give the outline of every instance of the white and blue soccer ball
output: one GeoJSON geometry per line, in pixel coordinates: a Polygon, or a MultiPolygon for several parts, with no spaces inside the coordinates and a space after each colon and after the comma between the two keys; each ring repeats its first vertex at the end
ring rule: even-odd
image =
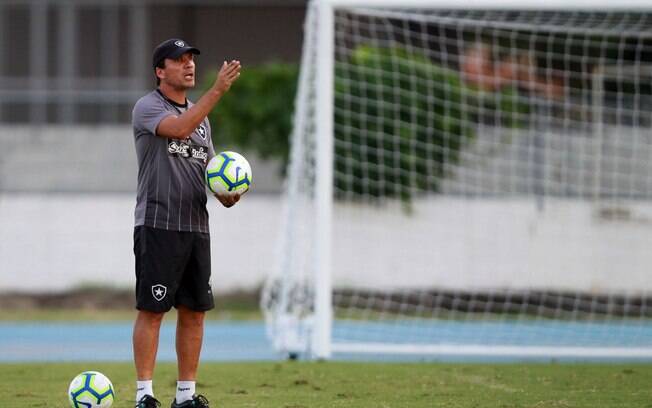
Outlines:
{"type": "Polygon", "coordinates": [[[218,154],[209,161],[206,168],[205,176],[206,182],[210,190],[214,193],[222,195],[226,195],[243,194],[249,190],[252,182],[252,173],[251,168],[248,162],[241,154],[230,151],[226,151],[218,154]]]}
{"type": "Polygon", "coordinates": [[[85,371],[76,376],[69,385],[68,396],[72,408],[107,408],[111,406],[114,400],[115,395],[112,383],[106,376],[99,372],[95,371],[85,371]]]}

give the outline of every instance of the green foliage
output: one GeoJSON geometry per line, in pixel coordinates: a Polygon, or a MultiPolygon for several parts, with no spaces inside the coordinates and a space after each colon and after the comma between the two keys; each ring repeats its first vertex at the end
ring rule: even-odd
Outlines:
{"type": "Polygon", "coordinates": [[[440,182],[449,167],[458,163],[461,150],[473,137],[476,122],[499,119],[502,126],[519,126],[521,115],[529,110],[519,101],[516,89],[508,88],[498,93],[479,92],[463,83],[459,72],[433,63],[428,57],[418,52],[399,47],[387,48],[361,46],[354,51],[350,60],[336,64],[336,139],[345,142],[336,144],[336,169],[346,169],[345,174],[353,173],[353,177],[336,178],[336,186],[341,196],[351,193],[374,197],[399,197],[408,204],[416,193],[438,191],[440,182]]]}
{"type": "MultiPolygon", "coordinates": [[[[237,149],[254,150],[264,158],[277,158],[287,163],[289,148],[288,140],[291,130],[291,120],[297,83],[298,69],[297,64],[269,63],[255,67],[244,67],[241,76],[234,84],[227,95],[221,100],[209,116],[213,132],[213,140],[216,150],[237,149]]],[[[216,78],[211,78],[209,84],[213,83],[216,78]]]]}
{"type": "MultiPolygon", "coordinates": [[[[498,93],[480,92],[464,84],[458,71],[435,64],[426,55],[401,47],[386,48],[360,46],[353,51],[349,60],[336,62],[335,69],[335,191],[339,198],[398,198],[409,204],[415,194],[438,191],[440,182],[450,167],[459,161],[460,151],[474,136],[475,123],[482,121],[500,121],[501,126],[518,126],[528,107],[521,102],[515,89],[507,88],[498,93]]],[[[220,148],[236,148],[253,149],[264,157],[280,159],[284,170],[287,166],[292,113],[298,75],[297,66],[277,63],[245,69],[241,77],[211,115],[211,121],[214,125],[214,144],[220,148]]]]}
{"type": "Polygon", "coordinates": [[[354,177],[336,178],[337,191],[346,194],[351,192],[369,197],[398,197],[409,202],[414,191],[436,191],[446,163],[457,160],[460,147],[474,134],[461,103],[466,91],[457,73],[438,66],[421,54],[401,48],[380,48],[361,46],[354,51],[350,60],[336,64],[336,107],[335,120],[340,130],[336,138],[346,142],[335,145],[336,169],[347,169],[354,177]]]}

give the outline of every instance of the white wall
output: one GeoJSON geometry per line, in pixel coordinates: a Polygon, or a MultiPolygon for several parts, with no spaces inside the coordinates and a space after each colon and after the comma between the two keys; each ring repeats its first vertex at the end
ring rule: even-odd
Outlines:
{"type": "MultiPolygon", "coordinates": [[[[77,126],[0,126],[0,143],[3,147],[0,163],[0,193],[19,193],[23,192],[38,193],[48,192],[57,193],[63,192],[78,193],[132,193],[136,191],[137,163],[131,125],[91,126],[77,126]]],[[[251,164],[254,172],[253,190],[257,193],[279,193],[282,184],[278,163],[268,160],[263,160],[252,152],[241,151],[251,164]]]]}
{"type": "Polygon", "coordinates": [[[417,203],[411,217],[396,211],[392,213],[349,206],[336,206],[335,224],[334,266],[339,284],[360,285],[373,288],[406,287],[428,288],[433,287],[466,290],[515,289],[545,289],[580,291],[590,293],[610,292],[621,293],[652,292],[650,269],[652,262],[652,203],[620,203],[618,207],[598,207],[587,201],[547,199],[540,210],[533,199],[522,198],[500,199],[479,199],[439,198],[417,203]],[[620,219],[612,219],[608,214],[620,214],[620,219]]]}
{"type": "MultiPolygon", "coordinates": [[[[133,211],[136,197],[132,195],[12,195],[0,196],[0,290],[50,291],[70,288],[83,283],[98,283],[130,288],[134,283],[133,232],[133,211]]],[[[225,209],[215,199],[209,202],[212,253],[213,285],[217,291],[256,287],[260,284],[270,264],[278,225],[279,201],[277,197],[264,195],[249,195],[233,208],[225,209]]]]}
{"type": "MultiPolygon", "coordinates": [[[[649,269],[652,263],[652,201],[625,202],[606,199],[598,205],[587,201],[546,198],[541,209],[513,184],[513,176],[529,175],[503,163],[528,163],[520,156],[533,141],[527,134],[511,135],[507,145],[501,132],[484,131],[465,154],[455,176],[445,182],[442,190],[450,194],[415,203],[414,213],[408,217],[402,210],[349,205],[335,205],[334,223],[334,275],[336,284],[372,287],[432,287],[458,289],[525,288],[631,292],[652,291],[649,269]],[[453,198],[463,192],[495,194],[502,199],[480,198],[465,200],[453,198]]],[[[4,146],[0,161],[0,290],[59,290],[90,282],[129,287],[133,285],[132,223],[135,198],[136,162],[130,126],[19,127],[0,125],[0,142],[4,146]]],[[[237,206],[226,211],[216,201],[210,205],[213,254],[214,285],[217,291],[258,287],[273,264],[281,213],[277,165],[245,153],[253,164],[254,188],[237,206]]],[[[650,197],[650,166],[649,134],[623,130],[612,134],[619,147],[637,146],[631,154],[610,154],[619,172],[609,171],[601,191],[614,191],[611,182],[625,176],[632,182],[617,182],[633,197],[650,197]]],[[[575,168],[557,163],[563,156],[575,163],[595,144],[591,138],[558,134],[559,149],[550,149],[545,155],[552,169],[575,168]]],[[[587,192],[596,185],[590,177],[585,180],[558,179],[552,174],[545,177],[552,192],[556,187],[587,192]]],[[[591,174],[593,160],[586,160],[586,174],[591,174]]],[[[614,163],[606,161],[604,171],[614,163]]]]}
{"type": "MultiPolygon", "coordinates": [[[[610,219],[589,203],[576,201],[547,200],[541,213],[533,201],[524,199],[470,200],[440,198],[417,204],[414,215],[355,206],[336,206],[334,275],[336,284],[372,287],[443,287],[456,289],[525,288],[551,288],[589,291],[652,292],[650,269],[652,263],[652,203],[624,203],[621,219],[610,219]]],[[[15,290],[55,291],[90,282],[126,287],[133,287],[132,220],[135,198],[130,194],[61,195],[0,194],[0,291],[15,290]]],[[[213,260],[213,285],[217,291],[257,287],[273,264],[281,211],[280,197],[274,195],[250,195],[232,209],[224,209],[215,201],[210,204],[213,260]]]]}
{"type": "MultiPolygon", "coordinates": [[[[133,286],[133,268],[132,241],[137,165],[131,125],[91,126],[4,126],[0,128],[0,144],[4,147],[0,159],[0,290],[61,290],[86,282],[113,284],[117,286],[133,286]]],[[[251,287],[260,284],[266,264],[270,259],[278,218],[278,197],[274,196],[282,188],[278,163],[261,159],[252,153],[242,151],[251,163],[254,175],[252,191],[244,202],[229,211],[221,210],[216,202],[211,207],[213,233],[225,230],[238,235],[233,239],[224,239],[213,243],[215,286],[229,290],[240,286],[251,287]],[[245,242],[253,236],[260,239],[255,255],[248,254],[236,243],[245,242]],[[223,264],[218,257],[234,260],[227,271],[220,271],[219,266],[223,264]]]]}

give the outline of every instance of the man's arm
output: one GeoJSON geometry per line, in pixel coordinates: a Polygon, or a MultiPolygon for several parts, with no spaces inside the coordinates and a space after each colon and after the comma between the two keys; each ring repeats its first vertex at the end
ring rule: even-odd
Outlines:
{"type": "Polygon", "coordinates": [[[225,61],[219,72],[215,82],[211,88],[189,109],[180,115],[170,115],[163,119],[159,124],[156,132],[158,136],[175,139],[186,139],[199,125],[223,96],[230,88],[234,81],[239,77],[241,66],[239,61],[232,60],[229,64],[225,61]]]}

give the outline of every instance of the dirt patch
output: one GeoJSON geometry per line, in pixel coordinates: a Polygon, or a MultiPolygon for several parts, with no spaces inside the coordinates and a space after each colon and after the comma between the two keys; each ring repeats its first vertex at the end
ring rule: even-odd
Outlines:
{"type": "MultiPolygon", "coordinates": [[[[128,309],[133,310],[135,303],[135,295],[133,290],[106,288],[80,288],[64,292],[56,293],[38,293],[10,292],[0,293],[0,308],[6,310],[47,309],[123,310],[128,309]]],[[[224,310],[258,310],[259,290],[254,291],[241,291],[218,295],[215,299],[217,307],[224,310]]]]}
{"type": "Polygon", "coordinates": [[[58,293],[30,293],[14,292],[4,293],[0,295],[0,308],[7,309],[112,309],[133,309],[134,303],[134,296],[133,291],[112,289],[103,289],[79,289],[58,293]]]}

